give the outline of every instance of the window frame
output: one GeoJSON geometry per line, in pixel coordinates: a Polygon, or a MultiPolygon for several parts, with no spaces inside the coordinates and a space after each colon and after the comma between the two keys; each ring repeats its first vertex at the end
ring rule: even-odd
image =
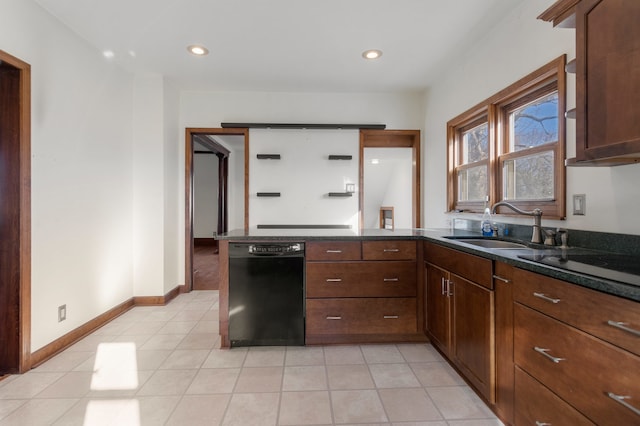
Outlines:
{"type": "MultiPolygon", "coordinates": [[[[503,166],[505,161],[551,150],[554,156],[554,198],[550,200],[505,200],[523,210],[542,209],[544,217],[552,219],[566,219],[566,169],[564,165],[566,154],[566,123],[564,115],[566,108],[566,76],[565,71],[566,55],[562,55],[499,92],[449,121],[447,127],[447,211],[460,211],[481,213],[485,206],[485,201],[458,201],[458,170],[471,167],[467,164],[460,166],[461,152],[461,133],[473,123],[478,123],[482,117],[487,117],[488,124],[489,152],[487,180],[488,201],[486,205],[491,205],[504,200],[503,188],[503,166]],[[555,91],[558,93],[558,142],[548,143],[525,150],[510,152],[507,138],[509,122],[508,116],[509,112],[536,99],[545,96],[555,91]]],[[[516,215],[512,210],[502,208],[498,213],[509,215],[516,215]]]]}

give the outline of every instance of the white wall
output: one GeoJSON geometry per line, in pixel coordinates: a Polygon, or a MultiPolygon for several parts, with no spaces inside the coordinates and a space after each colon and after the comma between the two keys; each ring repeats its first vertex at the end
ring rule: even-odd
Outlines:
{"type": "Polygon", "coordinates": [[[131,297],[132,293],[132,151],[132,78],[105,60],[100,53],[81,40],[31,1],[17,0],[0,0],[0,48],[32,65],[32,272],[31,349],[36,350],[131,297]],[[57,307],[67,304],[67,321],[57,323],[57,307]]]}
{"type": "Polygon", "coordinates": [[[194,160],[193,183],[193,233],[195,238],[212,238],[217,231],[218,215],[218,174],[219,160],[216,155],[206,154],[194,154],[194,160]]]}
{"type": "Polygon", "coordinates": [[[179,91],[173,86],[171,82],[164,78],[163,91],[163,117],[162,125],[163,129],[164,167],[164,222],[163,226],[164,238],[164,280],[163,291],[157,295],[166,294],[177,286],[184,284],[184,251],[180,249],[184,246],[184,227],[179,228],[179,218],[184,215],[184,201],[180,205],[179,194],[184,194],[184,186],[179,186],[180,176],[184,176],[184,170],[180,171],[180,156],[179,152],[184,152],[184,144],[181,144],[181,137],[184,133],[184,129],[179,127],[179,91]]]}
{"type": "Polygon", "coordinates": [[[350,197],[328,197],[329,192],[344,193],[347,183],[358,184],[359,144],[359,130],[271,129],[251,129],[250,133],[249,184],[249,224],[251,228],[261,225],[346,225],[353,229],[358,229],[358,200],[357,193],[350,197]],[[281,154],[281,160],[258,160],[256,154],[281,154]],[[328,160],[329,155],[351,155],[353,160],[328,160]],[[257,192],[280,192],[281,197],[258,197],[257,192]]]}
{"type": "Polygon", "coordinates": [[[143,74],[135,76],[133,98],[133,137],[136,142],[133,147],[133,178],[134,190],[132,215],[133,214],[134,285],[133,292],[135,296],[147,296],[163,294],[164,271],[164,216],[165,200],[163,125],[163,76],[156,74],[143,74]]]}
{"type": "MultiPolygon", "coordinates": [[[[492,32],[458,56],[458,61],[451,63],[446,73],[434,83],[426,95],[426,108],[423,158],[425,227],[441,227],[447,224],[446,205],[446,122],[471,107],[564,53],[572,60],[575,56],[575,30],[555,28],[550,24],[536,19],[539,14],[552,4],[555,0],[532,0],[524,2],[495,27],[492,32]]],[[[640,207],[640,186],[634,183],[640,182],[640,164],[610,168],[567,168],[567,182],[568,216],[566,221],[543,220],[543,226],[560,226],[569,228],[619,233],[640,234],[640,223],[637,219],[637,211],[640,207]],[[587,216],[572,216],[571,195],[581,193],[587,194],[587,216]]],[[[567,157],[575,156],[575,124],[570,121],[567,126],[567,157]]],[[[569,108],[575,107],[575,79],[570,74],[568,81],[567,103],[569,108]]],[[[517,219],[505,219],[506,222],[530,224],[530,218],[517,219]]]]}

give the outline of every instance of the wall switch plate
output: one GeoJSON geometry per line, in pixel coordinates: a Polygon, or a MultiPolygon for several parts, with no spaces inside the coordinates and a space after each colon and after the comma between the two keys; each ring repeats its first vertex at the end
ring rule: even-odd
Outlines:
{"type": "Polygon", "coordinates": [[[66,304],[65,304],[58,307],[58,322],[64,321],[66,318],[66,304]]]}
{"type": "Polygon", "coordinates": [[[350,193],[354,193],[355,191],[355,184],[351,183],[347,183],[345,192],[350,193]]]}
{"type": "Polygon", "coordinates": [[[585,215],[586,213],[586,194],[574,194],[573,197],[573,215],[585,215]]]}

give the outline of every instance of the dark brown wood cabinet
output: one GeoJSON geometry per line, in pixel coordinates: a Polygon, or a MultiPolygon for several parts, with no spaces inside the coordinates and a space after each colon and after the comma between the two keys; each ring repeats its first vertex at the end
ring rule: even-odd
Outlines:
{"type": "Polygon", "coordinates": [[[613,159],[623,162],[640,161],[640,67],[640,2],[633,0],[583,0],[576,6],[576,59],[577,63],[576,88],[577,101],[576,156],[577,161],[587,161],[613,159]]]}
{"type": "Polygon", "coordinates": [[[443,352],[474,387],[488,402],[493,403],[495,399],[494,330],[494,296],[492,280],[492,261],[487,259],[453,250],[430,243],[424,243],[425,266],[426,322],[427,333],[433,344],[443,352]],[[482,284],[472,281],[467,277],[476,277],[482,284]]]}
{"type": "Polygon", "coordinates": [[[307,243],[306,270],[306,344],[426,341],[421,320],[423,314],[422,297],[418,296],[422,289],[418,285],[417,242],[412,240],[386,240],[382,241],[311,241],[307,243]]]}
{"type": "Polygon", "coordinates": [[[567,165],[612,166],[640,162],[640,64],[640,3],[636,0],[560,0],[538,17],[560,26],[575,25],[576,31],[576,157],[567,161],[567,165]]]}
{"type": "Polygon", "coordinates": [[[515,389],[513,346],[514,337],[513,314],[513,279],[515,268],[505,263],[496,261],[494,265],[495,311],[494,319],[495,323],[495,354],[496,360],[495,403],[494,410],[505,424],[513,424],[515,413],[515,389]]]}
{"type": "MultiPolygon", "coordinates": [[[[516,367],[515,401],[516,405],[516,425],[525,413],[537,412],[537,408],[546,405],[545,417],[535,420],[555,424],[554,418],[559,419],[565,406],[569,406],[595,424],[640,424],[640,357],[637,353],[639,342],[640,319],[637,303],[601,293],[527,271],[515,269],[513,285],[514,307],[514,360],[516,367]],[[550,391],[562,401],[555,401],[552,408],[548,404],[550,391]],[[521,372],[531,377],[539,386],[533,386],[521,372]]],[[[582,424],[576,420],[574,424],[582,424]]]]}

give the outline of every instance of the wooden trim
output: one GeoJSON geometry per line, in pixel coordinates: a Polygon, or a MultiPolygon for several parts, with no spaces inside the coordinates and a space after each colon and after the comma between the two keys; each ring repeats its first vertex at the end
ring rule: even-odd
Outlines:
{"type": "Polygon", "coordinates": [[[413,334],[352,334],[348,335],[342,334],[331,335],[329,334],[325,335],[315,334],[305,336],[305,344],[310,345],[350,344],[394,343],[423,343],[429,341],[426,335],[421,332],[413,334]]]}
{"type": "Polygon", "coordinates": [[[412,162],[413,160],[412,177],[413,184],[412,193],[412,214],[413,228],[421,228],[421,222],[421,158],[420,147],[421,143],[420,130],[364,130],[360,130],[359,167],[359,228],[362,229],[363,225],[364,185],[364,147],[371,147],[385,148],[398,147],[403,147],[412,148],[412,162]]]}
{"type": "Polygon", "coordinates": [[[186,293],[186,286],[181,285],[175,287],[163,296],[137,296],[133,297],[134,306],[163,306],[165,305],[174,299],[181,293],[186,293]]]}
{"type": "Polygon", "coordinates": [[[247,128],[270,129],[374,129],[383,130],[387,126],[384,124],[336,124],[330,123],[331,124],[306,123],[273,123],[233,122],[225,122],[220,124],[222,128],[247,128]]]}
{"type": "Polygon", "coordinates": [[[19,295],[18,306],[15,307],[19,310],[18,332],[19,336],[18,363],[17,368],[19,372],[24,372],[31,368],[31,250],[31,114],[31,70],[29,64],[5,52],[0,49],[0,60],[19,70],[18,100],[19,104],[19,123],[17,127],[19,143],[18,175],[19,181],[18,195],[19,199],[19,231],[18,241],[14,242],[19,245],[19,253],[17,261],[17,268],[19,272],[18,286],[15,290],[19,295]]]}
{"type": "Polygon", "coordinates": [[[185,293],[185,285],[178,285],[163,296],[137,296],[131,298],[98,316],[77,328],[71,331],[31,354],[32,368],[36,367],[63,351],[93,332],[136,306],[154,306],[165,305],[174,299],[181,293],[185,293]]]}
{"type": "Polygon", "coordinates": [[[245,156],[245,229],[248,229],[248,145],[249,131],[245,128],[185,128],[185,207],[184,205],[185,223],[185,285],[186,291],[190,291],[193,287],[193,167],[193,150],[192,137],[196,135],[210,134],[215,135],[235,135],[244,136],[245,156]]]}
{"type": "MultiPolygon", "coordinates": [[[[489,205],[502,200],[502,174],[501,165],[504,158],[500,157],[505,148],[500,146],[500,139],[507,133],[503,130],[506,125],[503,110],[519,103],[521,99],[533,97],[543,91],[552,83],[557,87],[559,116],[566,108],[566,76],[565,71],[566,55],[562,55],[548,63],[447,122],[447,201],[448,211],[463,209],[475,212],[482,212],[485,202],[457,202],[457,190],[456,144],[458,144],[458,131],[461,127],[469,125],[485,115],[489,123],[489,147],[490,151],[488,185],[489,205]]],[[[563,164],[566,154],[566,121],[559,117],[558,124],[558,141],[553,149],[556,158],[554,172],[556,177],[554,201],[513,201],[514,204],[526,210],[527,205],[541,207],[549,219],[564,219],[566,215],[566,169],[563,164]]],[[[536,151],[532,149],[527,155],[536,151]]]]}
{"type": "Polygon", "coordinates": [[[135,306],[134,298],[130,298],[104,313],[73,330],[31,354],[32,366],[34,368],[66,349],[86,336],[129,310],[135,306]]]}
{"type": "Polygon", "coordinates": [[[575,28],[575,9],[580,0],[558,0],[552,5],[538,16],[537,18],[545,21],[553,23],[554,27],[571,28],[575,28]]]}
{"type": "Polygon", "coordinates": [[[214,238],[194,238],[194,246],[215,246],[217,240],[214,238]]]}

